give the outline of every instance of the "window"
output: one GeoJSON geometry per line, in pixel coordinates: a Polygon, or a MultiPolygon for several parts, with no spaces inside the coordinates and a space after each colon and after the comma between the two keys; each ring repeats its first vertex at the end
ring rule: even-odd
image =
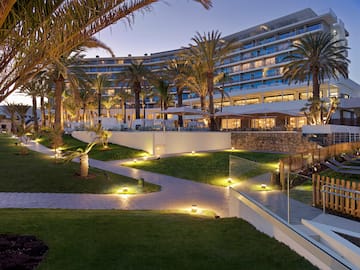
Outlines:
{"type": "Polygon", "coordinates": [[[247,59],[251,58],[251,53],[249,52],[245,53],[244,53],[242,57],[243,59],[247,59]]]}
{"type": "Polygon", "coordinates": [[[313,25],[307,26],[307,31],[310,32],[308,31],[313,31],[321,29],[322,25],[320,22],[319,24],[315,24],[313,25]]]}
{"type": "Polygon", "coordinates": [[[246,63],[242,65],[242,70],[245,70],[243,71],[250,69],[251,67],[251,63],[246,63]]]}
{"type": "Polygon", "coordinates": [[[270,57],[272,58],[267,58],[265,61],[265,65],[270,65],[275,64],[275,57],[270,57]]]}
{"type": "Polygon", "coordinates": [[[263,66],[263,60],[257,60],[259,61],[255,61],[254,65],[255,67],[259,67],[263,66]]]}
{"type": "Polygon", "coordinates": [[[270,54],[276,52],[275,46],[269,46],[271,47],[266,47],[266,48],[265,51],[266,49],[266,54],[270,54]]]}

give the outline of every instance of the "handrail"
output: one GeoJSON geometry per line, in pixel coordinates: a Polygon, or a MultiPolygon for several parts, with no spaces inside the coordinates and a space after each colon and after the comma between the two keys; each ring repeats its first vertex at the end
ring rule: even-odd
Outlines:
{"type": "Polygon", "coordinates": [[[360,191],[352,189],[344,188],[338,185],[325,184],[323,185],[322,185],[321,189],[323,200],[322,205],[323,203],[323,212],[325,215],[325,194],[327,194],[336,195],[336,196],[350,199],[354,199],[356,201],[360,201],[360,196],[359,197],[348,195],[342,194],[328,190],[325,190],[325,188],[335,189],[336,190],[348,192],[352,194],[358,194],[360,195],[360,191]]]}

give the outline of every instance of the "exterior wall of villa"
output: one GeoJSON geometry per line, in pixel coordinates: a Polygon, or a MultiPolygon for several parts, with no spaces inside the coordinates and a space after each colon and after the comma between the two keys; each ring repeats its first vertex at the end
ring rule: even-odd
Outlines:
{"type": "Polygon", "coordinates": [[[252,131],[254,132],[231,132],[231,145],[237,149],[240,149],[256,151],[270,151],[275,152],[294,153],[298,153],[313,149],[316,147],[316,144],[308,141],[306,137],[303,136],[301,132],[264,131],[262,132],[252,131]]]}

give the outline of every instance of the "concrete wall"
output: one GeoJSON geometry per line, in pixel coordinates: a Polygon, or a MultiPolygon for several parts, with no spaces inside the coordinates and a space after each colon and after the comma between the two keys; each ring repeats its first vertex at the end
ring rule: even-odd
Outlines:
{"type": "Polygon", "coordinates": [[[266,131],[262,132],[256,131],[250,132],[244,131],[245,132],[238,131],[240,132],[232,132],[231,137],[231,142],[232,146],[238,149],[261,151],[268,151],[290,153],[298,153],[306,151],[311,149],[316,148],[316,144],[308,141],[307,138],[303,137],[302,132],[284,131],[266,131]]]}
{"type": "MultiPolygon", "coordinates": [[[[134,148],[146,151],[153,155],[161,155],[181,153],[195,151],[206,151],[226,149],[231,148],[231,133],[215,132],[168,132],[132,132],[112,131],[112,135],[109,142],[134,148]]],[[[94,136],[94,132],[80,131],[73,131],[72,136],[82,141],[89,142],[93,140],[94,136]]]]}
{"type": "Polygon", "coordinates": [[[324,246],[320,246],[316,241],[298,231],[292,226],[266,209],[262,206],[245,195],[233,189],[230,189],[229,210],[229,215],[241,218],[249,222],[260,231],[282,242],[299,254],[303,256],[313,264],[321,269],[353,269],[353,266],[336,254],[324,246]]]}

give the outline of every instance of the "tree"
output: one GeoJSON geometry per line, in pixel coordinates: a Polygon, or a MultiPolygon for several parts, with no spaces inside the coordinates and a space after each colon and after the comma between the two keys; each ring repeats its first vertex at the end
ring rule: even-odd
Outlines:
{"type": "MultiPolygon", "coordinates": [[[[187,66],[185,61],[178,58],[177,58],[170,60],[167,64],[167,72],[174,85],[176,88],[177,99],[177,103],[178,107],[182,107],[183,105],[183,93],[188,83],[188,79],[190,74],[189,69],[189,67],[187,66]]],[[[183,116],[179,114],[179,126],[183,128],[183,116]]]]}
{"type": "MultiPolygon", "coordinates": [[[[98,32],[119,20],[123,19],[132,24],[135,11],[151,11],[151,5],[161,0],[115,0],[111,1],[105,0],[57,0],[47,1],[41,0],[23,1],[5,0],[0,3],[0,42],[0,74],[7,74],[0,77],[0,102],[22,85],[32,79],[38,72],[63,55],[67,55],[98,32]]],[[[193,0],[200,3],[206,8],[211,8],[212,0],[193,0]]]]}
{"type": "Polygon", "coordinates": [[[110,112],[111,108],[115,105],[116,105],[117,102],[119,98],[116,96],[111,96],[113,97],[109,97],[103,100],[102,99],[102,104],[103,106],[106,110],[106,116],[107,118],[111,117],[110,112]]]}
{"type": "Polygon", "coordinates": [[[136,119],[140,119],[140,94],[142,90],[142,84],[143,84],[150,73],[150,71],[144,66],[142,61],[140,62],[132,62],[123,73],[121,73],[119,79],[118,77],[118,81],[123,82],[125,82],[131,89],[134,94],[135,110],[136,119]]]}
{"type": "MultiPolygon", "coordinates": [[[[161,110],[167,110],[169,102],[171,101],[171,97],[169,92],[170,88],[170,85],[164,78],[160,77],[156,79],[155,79],[153,83],[157,91],[160,98],[160,104],[161,110]]],[[[165,114],[164,117],[165,121],[167,118],[167,114],[165,114]]]]}
{"type": "Polygon", "coordinates": [[[92,81],[92,86],[97,94],[98,108],[98,121],[99,127],[101,124],[101,103],[102,93],[104,89],[110,85],[110,83],[108,79],[108,75],[106,74],[98,74],[96,78],[92,81]]]}
{"type": "Polygon", "coordinates": [[[97,143],[98,142],[91,142],[93,143],[89,143],[83,150],[83,148],[79,148],[74,151],[71,151],[67,153],[65,153],[65,160],[67,161],[71,161],[75,158],[79,157],[80,161],[80,177],[84,178],[88,177],[89,162],[88,161],[88,154],[91,150],[97,143]]]}
{"type": "Polygon", "coordinates": [[[210,126],[210,130],[216,130],[216,124],[214,114],[215,113],[214,106],[213,96],[214,90],[214,79],[216,66],[223,61],[225,56],[232,50],[235,40],[225,40],[221,38],[221,33],[218,31],[212,31],[202,35],[198,31],[192,40],[196,45],[190,44],[187,50],[187,59],[194,58],[196,64],[200,69],[202,68],[205,75],[206,75],[207,89],[209,100],[210,126]]]}
{"type": "Polygon", "coordinates": [[[346,57],[347,53],[348,47],[344,46],[345,40],[334,40],[333,36],[329,33],[318,33],[314,34],[310,34],[303,37],[297,42],[292,45],[296,49],[288,56],[283,59],[292,61],[286,65],[283,78],[290,83],[293,82],[297,83],[307,81],[309,85],[312,80],[313,101],[317,103],[320,99],[320,84],[323,83],[326,78],[330,79],[332,78],[339,79],[340,75],[346,78],[348,77],[348,65],[351,61],[346,57]]]}
{"type": "Polygon", "coordinates": [[[22,104],[16,104],[15,107],[16,114],[20,117],[21,126],[19,131],[21,135],[24,135],[26,132],[26,119],[25,121],[27,114],[28,110],[31,108],[30,106],[22,104]]]}
{"type": "Polygon", "coordinates": [[[14,134],[16,134],[16,108],[17,104],[13,103],[6,103],[6,106],[4,108],[5,114],[6,112],[9,116],[10,114],[11,126],[11,132],[14,134]]]}

